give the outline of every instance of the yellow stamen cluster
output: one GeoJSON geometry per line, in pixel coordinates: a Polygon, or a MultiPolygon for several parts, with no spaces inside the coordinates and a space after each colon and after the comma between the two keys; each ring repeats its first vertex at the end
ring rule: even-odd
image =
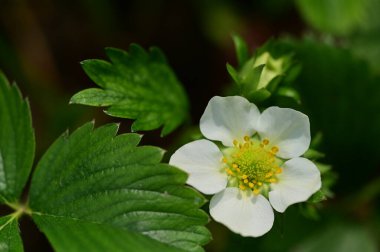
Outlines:
{"type": "Polygon", "coordinates": [[[245,135],[243,143],[236,140],[233,141],[234,146],[231,153],[223,158],[222,162],[226,164],[226,171],[229,176],[237,179],[238,183],[237,186],[242,190],[250,189],[256,195],[260,193],[264,185],[277,182],[277,176],[275,175],[282,173],[282,168],[278,166],[278,160],[275,155],[280,149],[276,146],[269,147],[269,140],[265,139],[260,142],[258,140],[254,140],[245,135]]]}

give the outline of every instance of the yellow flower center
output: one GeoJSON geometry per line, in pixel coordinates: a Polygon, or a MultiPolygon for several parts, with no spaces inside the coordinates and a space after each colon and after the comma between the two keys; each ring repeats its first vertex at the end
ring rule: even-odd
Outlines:
{"type": "Polygon", "coordinates": [[[225,169],[231,181],[242,190],[251,190],[255,194],[259,194],[267,185],[277,182],[277,174],[281,174],[282,168],[278,165],[283,162],[274,155],[280,150],[277,146],[269,147],[269,140],[265,139],[260,142],[245,135],[243,142],[234,141],[234,147],[228,150],[222,161],[226,164],[225,169]]]}

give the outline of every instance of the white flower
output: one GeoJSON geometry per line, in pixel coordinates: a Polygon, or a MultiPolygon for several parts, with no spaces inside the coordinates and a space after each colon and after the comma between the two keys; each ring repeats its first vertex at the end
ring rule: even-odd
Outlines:
{"type": "Polygon", "coordinates": [[[271,229],[274,219],[272,207],[279,212],[284,212],[289,205],[305,201],[321,187],[320,172],[312,162],[305,158],[300,157],[308,149],[310,142],[310,129],[308,117],[302,113],[288,108],[271,107],[260,113],[257,107],[242,97],[234,96],[230,97],[212,97],[200,121],[200,127],[202,134],[210,140],[221,141],[224,147],[219,148],[215,143],[204,139],[188,143],[176,151],[170,159],[170,164],[179,167],[189,174],[187,183],[205,194],[215,194],[210,201],[210,215],[217,221],[223,224],[233,231],[242,235],[255,237],[263,235],[271,229]]]}

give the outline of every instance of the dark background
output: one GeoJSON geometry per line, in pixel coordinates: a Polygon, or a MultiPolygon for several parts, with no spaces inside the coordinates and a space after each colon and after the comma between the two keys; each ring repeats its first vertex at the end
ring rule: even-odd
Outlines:
{"type": "MultiPolygon", "coordinates": [[[[378,55],[380,44],[378,27],[356,26],[357,12],[360,8],[354,5],[346,17],[340,7],[336,15],[332,6],[326,6],[331,13],[320,20],[331,20],[326,26],[320,23],[299,4],[285,0],[240,1],[224,0],[193,1],[145,0],[124,1],[120,0],[0,0],[0,68],[11,81],[16,80],[23,94],[30,99],[37,142],[36,161],[60,134],[68,128],[72,130],[82,124],[95,118],[97,126],[110,121],[122,122],[121,132],[128,132],[131,121],[112,118],[103,114],[101,109],[68,104],[70,97],[80,90],[94,86],[80,67],[79,61],[92,58],[105,58],[103,48],[109,46],[125,49],[133,42],[147,48],[154,45],[160,47],[166,55],[170,64],[185,87],[191,102],[191,114],[194,125],[196,125],[209,99],[216,94],[221,95],[230,80],[225,68],[225,62],[236,63],[231,33],[239,33],[248,43],[251,49],[255,49],[269,39],[290,36],[299,41],[309,33],[318,38],[315,45],[295,44],[295,50],[304,66],[296,85],[300,90],[316,131],[323,130],[327,139],[322,149],[327,153],[325,162],[332,164],[339,178],[334,188],[336,195],[321,205],[318,220],[304,217],[297,207],[291,207],[285,215],[277,216],[275,225],[270,233],[261,238],[243,238],[230,232],[225,228],[213,222],[209,225],[215,239],[206,247],[208,251],[353,251],[359,247],[364,251],[375,251],[379,246],[380,219],[378,210],[380,189],[379,134],[380,124],[379,99],[379,66],[374,55],[378,55]],[[331,106],[342,101],[342,118],[328,111],[331,106]],[[336,16],[340,16],[341,26],[331,28],[328,24],[337,24],[336,16]],[[354,78],[358,86],[348,86],[354,78]],[[309,54],[320,47],[320,54],[309,54]],[[331,52],[323,46],[332,46],[331,52]]],[[[26,251],[51,251],[48,243],[44,237],[28,219],[24,218],[21,223],[22,234],[26,251]]],[[[146,133],[143,142],[167,148],[180,136],[180,128],[166,139],[159,138],[159,130],[146,133]]],[[[350,0],[344,6],[352,5],[350,0]]],[[[371,5],[376,0],[368,0],[371,5]]]]}

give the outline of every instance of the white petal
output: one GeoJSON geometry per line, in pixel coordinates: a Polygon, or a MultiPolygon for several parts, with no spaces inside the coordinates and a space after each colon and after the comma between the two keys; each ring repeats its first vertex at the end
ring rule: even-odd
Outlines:
{"type": "Polygon", "coordinates": [[[274,209],[279,212],[284,212],[289,205],[296,203],[305,201],[313,194],[321,188],[321,177],[318,168],[309,160],[305,158],[294,158],[284,163],[283,172],[278,175],[279,182],[271,184],[272,189],[269,193],[269,200],[274,209]]]}
{"type": "Polygon", "coordinates": [[[210,203],[210,214],[216,221],[222,223],[235,233],[238,233],[244,236],[258,237],[268,232],[273,225],[274,215],[272,208],[266,198],[261,195],[253,196],[255,195],[248,196],[242,193],[238,188],[233,187],[229,187],[213,196],[210,203]]]}
{"type": "Polygon", "coordinates": [[[309,148],[310,142],[310,127],[309,118],[304,114],[298,111],[288,108],[270,107],[261,114],[257,123],[257,131],[262,139],[267,138],[272,146],[276,145],[279,149],[279,151],[276,155],[282,158],[289,159],[289,158],[298,157],[304,153],[309,148]]]}
{"type": "Polygon", "coordinates": [[[171,157],[169,163],[187,172],[189,175],[187,183],[205,194],[214,194],[224,189],[227,184],[227,174],[222,171],[222,165],[221,161],[223,157],[222,153],[216,145],[210,141],[206,140],[197,140],[187,144],[178,149],[171,157]]]}
{"type": "Polygon", "coordinates": [[[215,96],[210,100],[200,121],[200,130],[205,137],[212,140],[222,141],[223,145],[228,146],[233,146],[233,140],[235,139],[241,141],[245,135],[252,136],[255,132],[254,128],[255,128],[257,120],[260,114],[258,108],[243,97],[237,96],[223,97],[215,96]]]}

